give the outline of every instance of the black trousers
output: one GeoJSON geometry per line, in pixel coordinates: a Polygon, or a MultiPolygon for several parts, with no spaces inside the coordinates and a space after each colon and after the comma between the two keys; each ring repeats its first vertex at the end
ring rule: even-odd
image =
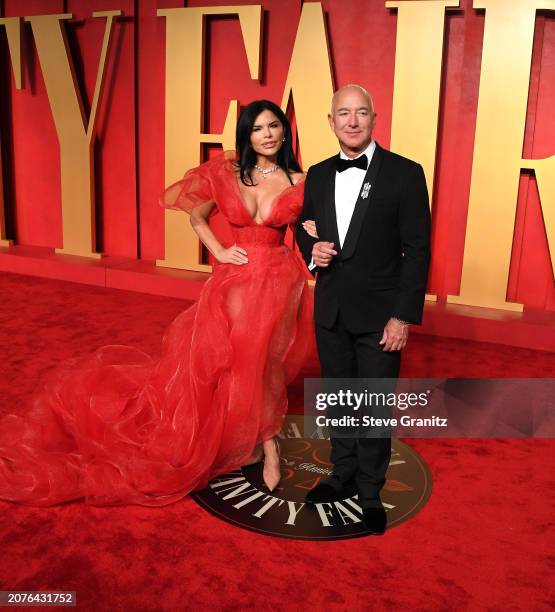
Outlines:
{"type": "MultiPolygon", "coordinates": [[[[379,343],[383,335],[383,331],[361,334],[350,333],[341,318],[341,313],[332,329],[327,329],[316,324],[316,339],[323,378],[398,378],[400,366],[400,351],[385,352],[379,343]]],[[[331,436],[331,460],[334,465],[332,478],[344,485],[355,480],[361,507],[380,506],[379,493],[385,482],[385,477],[391,455],[391,437],[379,437],[338,438],[331,436]]]]}

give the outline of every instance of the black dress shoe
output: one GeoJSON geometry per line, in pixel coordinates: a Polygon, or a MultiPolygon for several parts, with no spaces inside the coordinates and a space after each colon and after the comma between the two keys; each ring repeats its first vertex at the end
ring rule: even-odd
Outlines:
{"type": "Polygon", "coordinates": [[[387,523],[386,513],[383,507],[380,508],[376,507],[372,507],[368,508],[363,508],[363,513],[362,517],[363,523],[367,530],[373,535],[381,535],[385,532],[387,523]]]}
{"type": "Polygon", "coordinates": [[[338,496],[339,491],[331,485],[323,483],[320,483],[315,487],[308,492],[305,498],[305,502],[312,504],[323,503],[328,502],[332,502],[340,498],[338,496]]]}
{"type": "Polygon", "coordinates": [[[306,502],[311,504],[322,503],[327,503],[347,498],[353,495],[355,491],[355,485],[354,481],[344,484],[337,480],[335,484],[330,484],[328,479],[328,482],[324,481],[319,484],[308,492],[305,498],[306,502]]]}

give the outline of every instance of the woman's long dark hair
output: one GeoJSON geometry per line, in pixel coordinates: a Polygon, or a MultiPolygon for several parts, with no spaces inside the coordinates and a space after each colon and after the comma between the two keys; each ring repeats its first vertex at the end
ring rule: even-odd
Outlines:
{"type": "Polygon", "coordinates": [[[248,186],[255,185],[251,172],[256,164],[257,156],[251,145],[250,138],[255,120],[263,111],[268,110],[275,114],[283,126],[285,140],[278,152],[276,161],[289,177],[291,171],[302,172],[301,168],[293,152],[292,145],[292,134],[290,122],[279,106],[268,100],[255,100],[249,104],[241,111],[236,130],[236,147],[238,155],[237,163],[242,183],[248,186]]]}

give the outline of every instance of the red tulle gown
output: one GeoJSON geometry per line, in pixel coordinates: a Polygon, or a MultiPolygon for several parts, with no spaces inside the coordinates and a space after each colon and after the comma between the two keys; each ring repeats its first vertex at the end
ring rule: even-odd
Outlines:
{"type": "Polygon", "coordinates": [[[9,414],[0,419],[0,499],[41,506],[82,498],[91,505],[131,505],[160,506],[175,502],[193,490],[204,488],[211,478],[244,465],[258,443],[274,436],[279,430],[287,410],[286,386],[299,372],[312,340],[311,306],[303,263],[283,242],[286,228],[297,220],[303,201],[303,181],[284,190],[274,201],[268,218],[261,224],[255,223],[245,207],[230,157],[227,153],[195,168],[164,192],[160,205],[186,211],[211,199],[231,226],[237,244],[249,252],[247,265],[218,264],[205,284],[198,302],[177,316],[163,335],[161,357],[157,361],[132,346],[110,345],[99,348],[87,358],[63,362],[35,393],[25,416],[9,414]]]}

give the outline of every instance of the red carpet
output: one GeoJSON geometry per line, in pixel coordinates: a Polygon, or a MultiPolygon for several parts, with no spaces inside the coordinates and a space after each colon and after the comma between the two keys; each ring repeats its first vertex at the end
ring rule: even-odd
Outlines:
{"type": "MultiPolygon", "coordinates": [[[[433,493],[425,508],[413,518],[380,537],[318,543],[270,538],[230,526],[206,513],[190,499],[164,508],[93,508],[77,502],[50,509],[33,509],[0,502],[0,590],[76,590],[79,610],[273,609],[288,610],[322,607],[329,609],[382,610],[400,607],[422,610],[552,610],[555,605],[553,520],[555,496],[553,440],[407,440],[426,459],[433,476],[433,493]]],[[[107,342],[130,344],[156,355],[164,327],[187,305],[179,300],[4,273],[0,275],[2,356],[0,384],[1,412],[24,410],[27,398],[43,375],[61,359],[84,354],[107,342]]],[[[447,376],[540,377],[554,374],[555,354],[481,343],[473,343],[413,334],[404,357],[403,376],[447,376]]]]}

